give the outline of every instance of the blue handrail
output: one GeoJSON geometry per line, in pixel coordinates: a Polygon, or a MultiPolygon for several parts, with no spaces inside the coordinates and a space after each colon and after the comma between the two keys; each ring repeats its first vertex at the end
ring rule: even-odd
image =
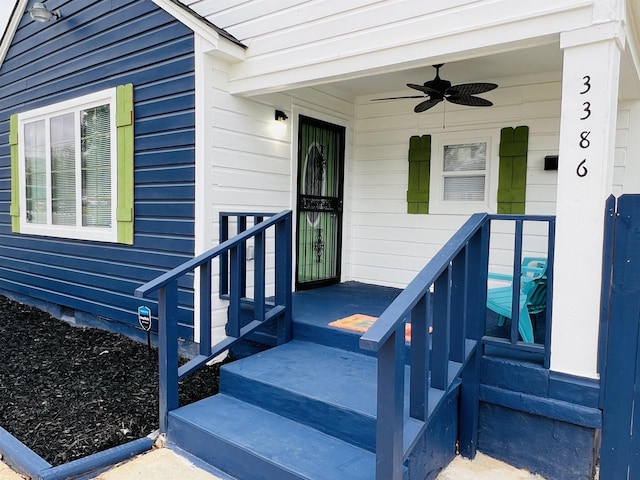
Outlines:
{"type": "MultiPolygon", "coordinates": [[[[226,239],[217,246],[176,267],[170,271],[146,283],[135,290],[135,297],[144,298],[158,291],[159,390],[160,430],[166,433],[168,412],[178,408],[178,381],[186,377],[229,348],[269,322],[278,320],[277,343],[285,343],[292,338],[292,239],[292,211],[284,211],[277,214],[255,214],[261,221],[230,239],[226,239]],[[200,353],[194,358],[178,369],[177,303],[178,289],[178,279],[195,271],[199,271],[200,329],[200,353]],[[220,280],[228,281],[229,317],[227,329],[227,337],[215,345],[211,345],[211,290],[212,262],[215,258],[228,256],[225,269],[220,276],[220,280]],[[240,323],[240,305],[246,294],[246,259],[244,255],[246,244],[251,238],[254,242],[255,250],[254,273],[254,320],[245,326],[240,323]],[[273,252],[275,268],[275,296],[273,302],[266,303],[265,258],[267,254],[265,246],[267,230],[275,229],[275,251],[273,252]]],[[[244,218],[247,214],[237,214],[239,218],[244,218]]]]}
{"type": "MultiPolygon", "coordinates": [[[[474,214],[433,258],[360,339],[360,348],[378,352],[377,418],[376,439],[376,479],[401,480],[405,454],[415,443],[426,426],[428,418],[448,391],[459,383],[462,368],[475,352],[483,332],[478,326],[483,324],[484,307],[486,300],[486,278],[488,266],[488,214],[474,214]],[[410,385],[409,413],[410,421],[420,422],[410,439],[406,439],[403,417],[404,393],[404,380],[405,322],[409,317],[411,321],[410,385]],[[467,280],[471,274],[478,275],[473,283],[467,280]],[[428,336],[431,336],[432,354],[429,354],[428,336]],[[429,335],[429,327],[433,327],[433,333],[429,335]],[[454,373],[450,368],[459,370],[454,373]]],[[[469,438],[463,446],[464,432],[461,432],[461,449],[472,448],[475,454],[475,443],[469,438]]]]}
{"type": "MultiPolygon", "coordinates": [[[[519,279],[522,249],[523,221],[539,221],[549,223],[548,266],[549,281],[552,282],[553,242],[555,231],[555,218],[548,216],[474,214],[433,258],[360,339],[360,348],[377,352],[378,360],[376,449],[376,479],[398,480],[402,478],[404,459],[426,427],[429,418],[446,394],[461,385],[461,414],[468,417],[460,420],[460,451],[466,456],[474,458],[477,442],[479,375],[479,359],[485,344],[507,345],[511,348],[535,351],[542,350],[547,365],[550,335],[551,285],[548,290],[548,301],[545,345],[528,345],[517,341],[517,322],[512,322],[511,338],[507,341],[486,336],[486,307],[491,221],[496,220],[515,222],[514,259],[514,278],[519,279]],[[404,393],[405,324],[409,319],[411,324],[409,421],[405,424],[403,415],[404,393]]],[[[519,303],[519,296],[514,295],[514,301],[519,303]]],[[[519,311],[516,303],[511,311],[519,311]]]]}

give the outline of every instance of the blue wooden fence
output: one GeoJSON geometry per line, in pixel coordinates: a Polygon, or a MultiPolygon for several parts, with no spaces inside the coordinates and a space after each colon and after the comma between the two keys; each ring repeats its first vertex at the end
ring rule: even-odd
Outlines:
{"type": "MultiPolygon", "coordinates": [[[[292,234],[291,211],[284,211],[265,220],[221,243],[217,246],[136,289],[134,296],[144,298],[158,291],[159,392],[160,430],[166,433],[168,412],[178,408],[178,381],[186,377],[226,350],[252,333],[267,322],[278,321],[278,341],[283,344],[291,339],[292,331],[291,317],[292,253],[292,234]],[[178,369],[177,300],[179,279],[198,270],[199,274],[200,324],[200,353],[194,358],[178,369]],[[228,255],[227,270],[220,275],[229,291],[229,320],[227,338],[215,345],[211,345],[211,294],[212,263],[214,259],[228,255]],[[251,238],[254,243],[255,252],[254,273],[254,320],[245,326],[240,325],[239,309],[246,292],[246,263],[245,259],[246,245],[251,238]],[[274,232],[277,255],[273,252],[275,268],[275,298],[273,302],[266,302],[265,266],[267,253],[265,247],[266,233],[270,228],[274,232]]],[[[238,218],[243,218],[244,214],[238,214],[238,218]]]]}
{"type": "Polygon", "coordinates": [[[600,356],[601,374],[603,419],[600,464],[600,478],[608,480],[624,480],[640,478],[640,283],[640,195],[624,195],[618,199],[617,212],[612,214],[613,201],[610,197],[607,206],[608,220],[606,224],[603,275],[603,288],[602,311],[605,322],[601,331],[600,356]]]}

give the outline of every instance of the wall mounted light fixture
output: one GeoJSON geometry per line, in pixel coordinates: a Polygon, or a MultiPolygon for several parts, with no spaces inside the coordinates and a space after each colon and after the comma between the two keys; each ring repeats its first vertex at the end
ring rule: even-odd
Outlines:
{"type": "Polygon", "coordinates": [[[60,10],[49,11],[43,2],[35,2],[32,7],[28,11],[32,19],[38,22],[45,22],[49,21],[54,18],[58,20],[61,16],[60,10]]]}
{"type": "Polygon", "coordinates": [[[288,117],[283,111],[279,110],[275,110],[275,120],[278,121],[283,122],[287,120],[288,118],[288,117]]]}
{"type": "Polygon", "coordinates": [[[544,170],[558,170],[558,155],[550,155],[544,157],[544,170]]]}

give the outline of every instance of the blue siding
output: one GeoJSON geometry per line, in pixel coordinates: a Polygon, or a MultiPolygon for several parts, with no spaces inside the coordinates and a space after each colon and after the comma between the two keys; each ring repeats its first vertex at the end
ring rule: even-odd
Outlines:
{"type": "MultiPolygon", "coordinates": [[[[24,14],[0,72],[0,289],[78,310],[133,326],[137,325],[136,309],[140,302],[132,296],[135,288],[194,255],[194,146],[195,138],[193,33],[149,0],[48,0],[47,7],[61,10],[63,19],[45,24],[36,23],[24,14]],[[10,156],[8,134],[10,115],[125,83],[134,84],[135,146],[135,215],[134,246],[12,234],[10,222],[10,156]]],[[[192,340],[193,279],[190,275],[181,281],[179,294],[181,333],[192,340]]]]}

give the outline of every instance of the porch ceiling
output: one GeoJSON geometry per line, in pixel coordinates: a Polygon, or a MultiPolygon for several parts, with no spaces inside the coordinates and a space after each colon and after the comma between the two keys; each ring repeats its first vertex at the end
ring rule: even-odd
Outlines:
{"type": "MultiPolygon", "coordinates": [[[[516,50],[463,60],[448,62],[444,58],[445,66],[441,71],[441,77],[450,80],[453,84],[495,80],[502,77],[537,74],[551,72],[561,72],[562,66],[562,53],[557,42],[545,45],[533,47],[523,50],[516,50]]],[[[408,96],[416,93],[406,87],[407,82],[421,84],[434,77],[435,71],[431,65],[427,65],[393,72],[374,74],[353,79],[344,80],[331,84],[336,88],[353,97],[389,92],[406,91],[408,96]]]]}
{"type": "MultiPolygon", "coordinates": [[[[441,71],[441,77],[450,80],[453,84],[486,81],[500,83],[500,78],[536,76],[543,74],[561,79],[563,54],[558,41],[528,48],[497,53],[479,57],[447,62],[446,59],[441,59],[446,65],[441,71]]],[[[337,80],[333,82],[315,86],[316,89],[339,95],[348,100],[352,100],[360,96],[378,96],[388,94],[411,95],[417,93],[406,87],[407,82],[421,84],[433,78],[435,71],[429,63],[425,65],[391,72],[373,73],[356,78],[337,80]]],[[[640,81],[634,62],[633,51],[629,48],[622,54],[621,65],[619,99],[624,100],[640,98],[640,81]]]]}

